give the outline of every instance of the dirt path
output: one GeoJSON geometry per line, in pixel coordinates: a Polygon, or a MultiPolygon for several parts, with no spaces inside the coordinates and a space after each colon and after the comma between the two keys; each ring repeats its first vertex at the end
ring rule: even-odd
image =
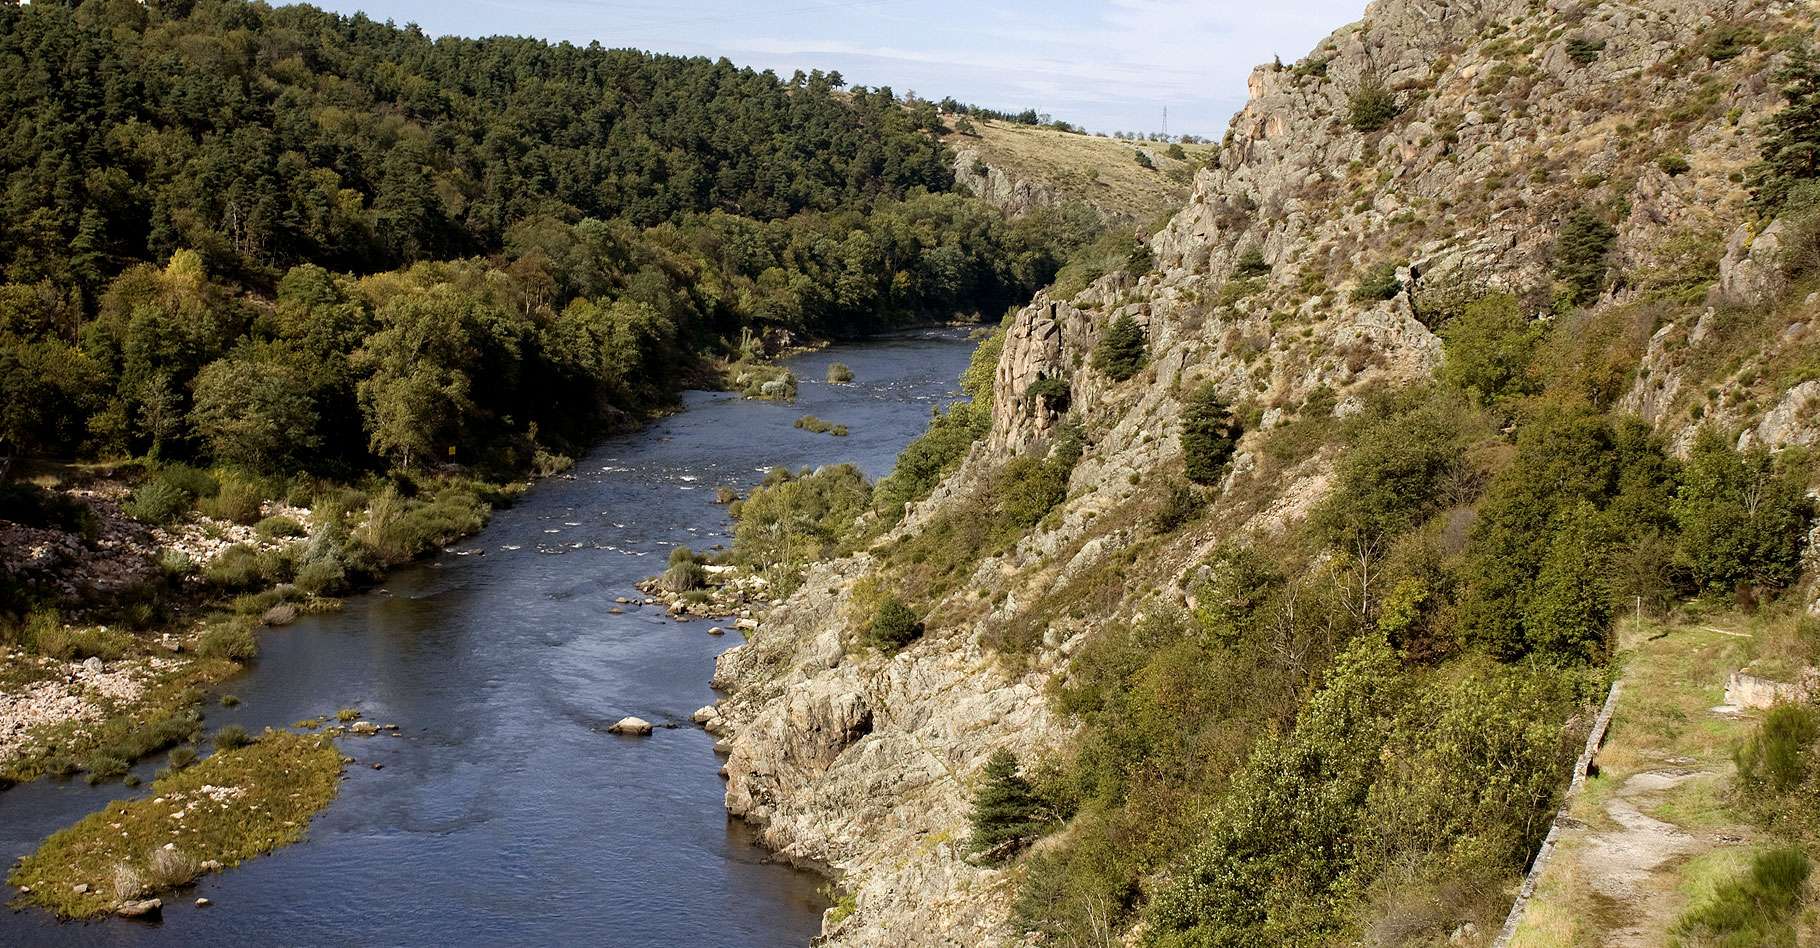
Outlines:
{"type": "Polygon", "coordinates": [[[1605,745],[1596,757],[1598,775],[1590,778],[1561,823],[1555,856],[1545,869],[1511,944],[1512,948],[1603,946],[1654,948],[1668,943],[1672,926],[1693,899],[1704,877],[1743,858],[1753,836],[1751,828],[1725,803],[1733,772],[1732,749],[1751,724],[1751,717],[1719,710],[1728,675],[1747,661],[1750,635],[1735,630],[1705,626],[1650,627],[1629,631],[1623,645],[1624,683],[1605,745]]]}

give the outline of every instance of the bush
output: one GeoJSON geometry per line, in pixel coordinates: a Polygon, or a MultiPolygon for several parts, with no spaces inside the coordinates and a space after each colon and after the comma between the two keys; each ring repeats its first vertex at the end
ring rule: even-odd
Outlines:
{"type": "Polygon", "coordinates": [[[252,620],[241,617],[219,619],[207,626],[197,639],[196,649],[199,655],[208,658],[242,661],[255,658],[259,651],[252,620]]]}
{"type": "Polygon", "coordinates": [[[1272,269],[1270,265],[1265,259],[1260,247],[1254,245],[1247,248],[1236,261],[1232,275],[1232,279],[1249,279],[1268,275],[1272,269]]]}
{"type": "Polygon", "coordinates": [[[1524,315],[1515,296],[1497,293],[1474,302],[1442,327],[1440,334],[1445,346],[1445,356],[1440,375],[1443,381],[1468,393],[1478,404],[1489,405],[1540,391],[1540,380],[1532,369],[1533,354],[1544,333],[1544,327],[1524,315]]]}
{"type": "Polygon", "coordinates": [[[924,628],[919,617],[894,596],[888,596],[878,605],[868,631],[868,641],[881,651],[889,653],[897,651],[914,641],[923,634],[924,628]]]}
{"type": "Polygon", "coordinates": [[[247,746],[254,742],[253,738],[249,736],[245,729],[238,725],[229,724],[219,728],[210,739],[217,751],[228,751],[247,746]]]}
{"type": "Polygon", "coordinates": [[[1387,261],[1374,266],[1361,275],[1358,285],[1351,294],[1351,299],[1356,302],[1373,302],[1393,299],[1405,288],[1398,277],[1399,263],[1392,261],[1387,261]]]}
{"type": "Polygon", "coordinates": [[[167,764],[170,770],[177,771],[184,769],[194,764],[199,757],[195,747],[187,745],[172,747],[167,756],[167,764]]]}
{"type": "Polygon", "coordinates": [[[253,484],[245,481],[232,480],[222,485],[216,496],[203,500],[199,505],[204,515],[244,525],[251,525],[261,522],[262,506],[265,499],[261,490],[253,484]]]}
{"type": "Polygon", "coordinates": [[[1043,823],[1040,817],[1042,804],[1032,786],[1019,772],[1019,761],[1010,751],[1001,749],[993,754],[984,768],[983,781],[974,794],[970,818],[971,832],[967,847],[988,863],[1000,863],[1041,834],[1043,823]]]}
{"type": "Polygon", "coordinates": [[[827,557],[851,531],[858,517],[870,507],[872,491],[859,469],[843,463],[796,475],[778,471],[731,509],[734,522],[732,557],[736,563],[761,571],[773,571],[771,578],[787,591],[799,577],[799,570],[807,563],[827,557]]]}
{"type": "Polygon", "coordinates": [[[1576,36],[1569,39],[1566,46],[1567,55],[1578,65],[1588,65],[1597,59],[1606,46],[1606,41],[1590,39],[1584,36],[1576,36]]]}
{"type": "Polygon", "coordinates": [[[1185,150],[1179,143],[1171,143],[1166,150],[1166,154],[1169,158],[1180,161],[1186,161],[1188,156],[1185,150]]]}
{"type": "Polygon", "coordinates": [[[99,524],[90,506],[79,499],[26,482],[0,483],[0,519],[42,529],[52,529],[83,534],[91,539],[98,529],[99,524]]]}
{"type": "Polygon", "coordinates": [[[1803,886],[1811,872],[1810,858],[1800,848],[1791,845],[1774,847],[1756,854],[1746,872],[1717,886],[1710,897],[1684,914],[1674,925],[1673,932],[1689,939],[1690,943],[1724,946],[1752,946],[1793,945],[1797,943],[1791,922],[1797,912],[1803,886]]]}
{"type": "Polygon", "coordinates": [[[705,585],[706,573],[702,566],[692,560],[686,560],[681,562],[677,562],[667,568],[659,580],[659,586],[670,593],[681,593],[700,588],[705,585]]]}
{"type": "Polygon", "coordinates": [[[673,566],[685,563],[700,563],[699,557],[688,547],[679,545],[673,548],[668,557],[667,565],[673,566]]]}
{"type": "Polygon", "coordinates": [[[1368,78],[1363,80],[1349,99],[1348,112],[1348,123],[1357,131],[1368,133],[1382,129],[1391,123],[1401,111],[1394,93],[1378,79],[1368,78]]]}
{"type": "Polygon", "coordinates": [[[1163,489],[1157,504],[1147,519],[1148,525],[1153,532],[1160,535],[1171,533],[1193,520],[1202,510],[1204,506],[1202,499],[1189,484],[1171,480],[1163,489]]]}
{"type": "Polygon", "coordinates": [[[1808,706],[1797,704],[1777,704],[1770,709],[1749,739],[1736,750],[1739,784],[1754,793],[1783,795],[1801,785],[1808,777],[1816,741],[1820,736],[1820,713],[1808,706]]]}
{"type": "Polygon", "coordinates": [[[130,762],[106,752],[99,752],[88,759],[84,766],[87,773],[86,781],[91,784],[98,784],[123,777],[130,771],[130,762]]]}
{"type": "Polygon", "coordinates": [[[1095,367],[1115,381],[1123,381],[1132,377],[1143,367],[1146,357],[1147,338],[1144,331],[1129,314],[1121,314],[1111,325],[1094,349],[1093,358],[1095,367]]]}
{"type": "Polygon", "coordinates": [[[78,628],[65,625],[60,614],[53,610],[34,611],[26,617],[20,644],[27,650],[46,657],[69,661],[80,661],[92,657],[108,661],[120,659],[131,652],[134,642],[129,634],[115,630],[92,627],[78,628]]]}
{"type": "Polygon", "coordinates": [[[1746,586],[1773,591],[1789,587],[1799,576],[1802,538],[1813,510],[1798,477],[1778,473],[1771,456],[1761,450],[1739,454],[1718,432],[1708,427],[1698,436],[1671,508],[1681,533],[1676,558],[1703,591],[1719,594],[1732,593],[1746,586]]]}
{"type": "Polygon", "coordinates": [[[828,367],[826,373],[826,382],[833,384],[845,384],[853,382],[855,377],[851,369],[845,363],[835,362],[828,367]]]}
{"type": "Polygon", "coordinates": [[[1134,155],[1136,163],[1141,167],[1152,170],[1155,170],[1155,164],[1149,155],[1143,149],[1134,149],[1134,155]]]}
{"type": "Polygon", "coordinates": [[[153,525],[167,525],[173,523],[189,511],[194,501],[194,496],[172,482],[162,478],[155,477],[138,486],[123,506],[124,511],[136,520],[153,525]]]}
{"type": "Polygon", "coordinates": [[[210,583],[229,591],[254,589],[266,585],[273,577],[275,562],[250,544],[235,544],[225,549],[203,568],[203,578],[210,583]]]}
{"type": "Polygon", "coordinates": [[[1658,158],[1657,163],[1658,168],[1671,177],[1675,177],[1687,173],[1691,168],[1691,164],[1684,156],[1677,154],[1667,154],[1658,158]]]}
{"type": "Polygon", "coordinates": [[[1242,426],[1221,398],[1214,382],[1206,382],[1196,389],[1184,405],[1181,424],[1180,441],[1184,456],[1185,474],[1191,482],[1203,485],[1213,485],[1219,483],[1242,435],[1242,426]]]}
{"type": "Polygon", "coordinates": [[[260,536],[268,538],[292,538],[304,536],[306,532],[302,525],[292,518],[281,516],[273,516],[262,519],[256,524],[255,529],[260,536]]]}

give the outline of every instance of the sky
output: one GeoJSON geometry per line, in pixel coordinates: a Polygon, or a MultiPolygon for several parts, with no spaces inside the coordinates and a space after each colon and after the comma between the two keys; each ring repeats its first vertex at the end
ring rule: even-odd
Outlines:
{"type": "Polygon", "coordinates": [[[796,69],[839,70],[848,82],[936,99],[946,96],[1007,112],[1033,108],[1095,131],[1161,132],[1165,108],[1169,133],[1217,138],[1246,99],[1246,78],[1253,67],[1279,54],[1286,63],[1304,56],[1325,34],[1362,16],[1365,0],[882,0],[315,0],[319,5],[344,13],[362,11],[374,19],[417,24],[430,35],[521,35],[681,54],[720,57],[787,77],[796,69]]]}

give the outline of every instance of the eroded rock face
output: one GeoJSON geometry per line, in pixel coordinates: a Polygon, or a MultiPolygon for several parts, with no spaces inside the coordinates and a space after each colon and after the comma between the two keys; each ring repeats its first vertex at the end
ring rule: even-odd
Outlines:
{"type": "Polygon", "coordinates": [[[978,149],[961,148],[956,151],[953,169],[956,185],[1012,216],[1019,216],[1036,209],[1055,205],[1058,201],[1057,194],[1043,187],[1023,179],[1014,179],[1003,170],[985,163],[978,149]]]}
{"type": "MultiPolygon", "coordinates": [[[[1063,504],[1009,549],[985,559],[941,601],[915,604],[931,618],[926,636],[891,658],[859,645],[854,589],[879,567],[869,553],[824,564],[717,664],[717,731],[729,750],[727,803],[785,857],[834,870],[855,909],[825,931],[834,945],[993,945],[1025,940],[1008,926],[1012,888],[1004,872],[970,864],[964,850],[970,794],[988,756],[1005,747],[1031,762],[1066,746],[1075,729],[1044,697],[1051,681],[1097,628],[1186,604],[1191,572],[1234,534],[1277,532],[1304,519],[1329,490],[1335,457],[1327,453],[1281,463],[1261,449],[1269,430],[1319,411],[1341,416],[1361,410],[1374,389],[1430,379],[1442,362],[1442,342],[1431,329],[1460,299],[1508,289],[1538,318],[1548,318],[1554,238],[1572,207],[1622,195],[1630,202],[1611,255],[1615,272],[1649,274],[1671,266],[1685,234],[1732,234],[1745,217],[1745,191],[1728,174],[1756,158],[1752,130],[1776,103],[1768,55],[1666,70],[1726,6],[1721,0],[1643,0],[1622,6],[1520,0],[1380,0],[1295,68],[1262,67],[1251,75],[1252,98],[1183,209],[1151,239],[1153,272],[1108,274],[1067,299],[1043,293],[1010,319],[994,378],[992,426],[956,472],[910,510],[886,543],[948,517],[977,516],[978,490],[1012,457],[1044,449],[1064,423],[1080,425],[1086,445],[1063,504]],[[1179,422],[1184,397],[1206,381],[1252,419],[1216,500],[1219,512],[1128,562],[1148,490],[1180,471],[1179,422]],[[1671,175],[1654,162],[1670,141],[1644,122],[1650,104],[1687,98],[1714,74],[1724,91],[1712,108],[1677,132],[1692,170],[1671,175]],[[1148,362],[1134,378],[1116,383],[1093,368],[1092,351],[1113,321],[1128,314],[1147,334],[1148,362]],[[1346,122],[1350,96],[1369,77],[1396,91],[1403,113],[1385,129],[1361,133],[1346,122]],[[1121,570],[1114,598],[1090,614],[1044,608],[1044,601],[1107,569],[1121,570]],[[1367,271],[1392,263],[1400,286],[1384,293],[1355,293],[1367,271]],[[989,645],[1014,628],[1033,644],[1014,662],[989,645]],[[1606,44],[1590,62],[1568,54],[1574,37],[1606,44]],[[1624,123],[1645,123],[1644,133],[1618,133],[1624,123]]],[[[1679,437],[1692,437],[1679,396],[1708,384],[1688,371],[1725,341],[1723,312],[1643,328],[1644,367],[1621,403],[1679,437]]],[[[1767,442],[1809,444],[1810,391],[1739,420],[1767,442]]],[[[1761,233],[1732,258],[1730,291],[1749,292],[1751,262],[1768,265],[1761,233]]],[[[1618,284],[1594,314],[1626,313],[1636,288],[1618,284]]],[[[957,173],[1018,204],[963,154],[957,173]]],[[[1796,6],[1772,1],[1763,8],[1780,16],[1796,6]]]]}

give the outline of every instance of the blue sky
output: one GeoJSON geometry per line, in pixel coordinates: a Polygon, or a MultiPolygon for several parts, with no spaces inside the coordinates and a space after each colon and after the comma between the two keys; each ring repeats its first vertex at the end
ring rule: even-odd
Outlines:
{"type": "Polygon", "coordinates": [[[1013,111],[1031,107],[1100,131],[1157,131],[1167,107],[1170,131],[1217,137],[1246,97],[1245,78],[1253,66],[1279,54],[1288,62],[1300,57],[1331,30],[1361,17],[1365,0],[1002,0],[992,3],[937,0],[316,0],[337,12],[364,11],[374,19],[416,23],[431,35],[515,34],[675,53],[720,56],[787,76],[796,68],[838,69],[851,82],[956,99],[1013,111]]]}

